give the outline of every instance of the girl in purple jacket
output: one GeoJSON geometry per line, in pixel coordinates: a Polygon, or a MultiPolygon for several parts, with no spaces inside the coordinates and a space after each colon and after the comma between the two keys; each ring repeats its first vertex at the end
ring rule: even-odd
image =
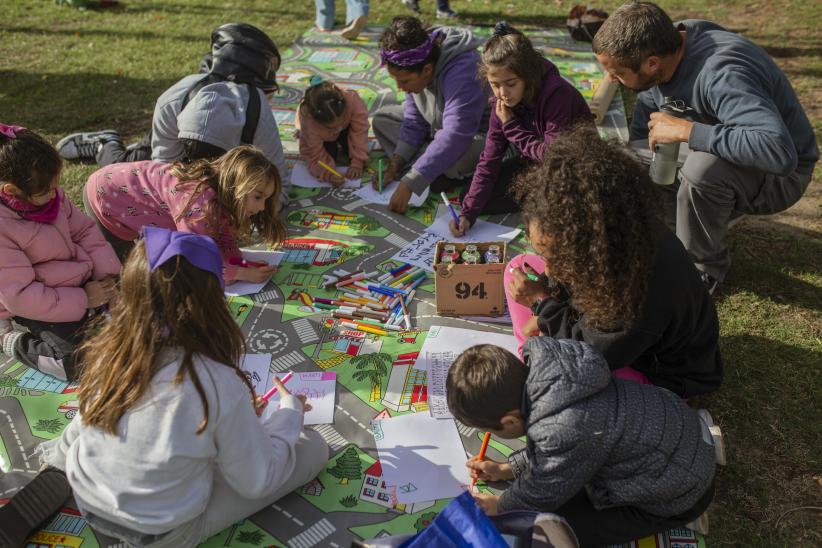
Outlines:
{"type": "Polygon", "coordinates": [[[93,221],[76,208],[59,187],[62,162],[56,150],[40,136],[21,127],[0,124],[0,344],[3,353],[60,380],[71,380],[75,375],[73,351],[80,341],[91,310],[107,305],[116,295],[115,277],[119,275],[120,261],[93,221]],[[14,328],[11,321],[27,330],[14,328]]]}
{"type": "Polygon", "coordinates": [[[530,164],[539,161],[550,144],[562,131],[580,120],[591,119],[591,113],[582,95],[561,76],[556,66],[535,49],[528,38],[503,21],[498,23],[481,56],[480,74],[488,81],[492,91],[490,120],[484,148],[469,188],[462,198],[462,209],[458,226],[451,220],[451,231],[456,236],[464,235],[480,215],[512,212],[520,210],[506,191],[518,172],[530,164]]]}

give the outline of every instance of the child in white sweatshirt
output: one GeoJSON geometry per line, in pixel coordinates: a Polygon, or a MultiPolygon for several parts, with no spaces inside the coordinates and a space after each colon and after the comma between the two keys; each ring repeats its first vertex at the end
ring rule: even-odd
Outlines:
{"type": "Polygon", "coordinates": [[[223,300],[222,263],[217,245],[208,237],[146,226],[142,239],[133,250],[122,272],[120,301],[111,309],[111,319],[81,350],[85,362],[79,390],[80,412],[59,439],[41,445],[44,462],[65,472],[79,509],[94,529],[137,546],[166,547],[194,546],[233,523],[264,508],[315,477],[328,460],[328,446],[316,432],[303,430],[305,400],[289,394],[280,383],[282,397],[279,411],[267,409],[237,365],[244,350],[244,338],[226,306],[213,306],[223,300]]]}

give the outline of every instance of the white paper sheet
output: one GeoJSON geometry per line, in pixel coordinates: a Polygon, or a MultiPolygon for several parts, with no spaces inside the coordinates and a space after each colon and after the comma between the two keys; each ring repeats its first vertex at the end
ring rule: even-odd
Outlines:
{"type": "Polygon", "coordinates": [[[240,367],[249,379],[257,395],[263,395],[273,384],[270,373],[270,369],[272,354],[247,354],[242,356],[240,367]]]}
{"type": "MultiPolygon", "coordinates": [[[[395,188],[396,180],[383,187],[383,192],[381,193],[374,189],[371,183],[365,184],[358,190],[353,193],[366,201],[377,204],[388,205],[395,188]]],[[[409,204],[414,207],[419,207],[427,200],[430,190],[426,188],[423,193],[419,195],[412,193],[409,204]]]]}
{"type": "MultiPolygon", "coordinates": [[[[266,262],[270,265],[279,265],[284,253],[280,251],[271,251],[261,250],[241,249],[243,258],[247,260],[259,262],[266,262]]],[[[232,296],[249,295],[259,293],[265,286],[269,280],[258,283],[243,281],[238,281],[226,286],[225,293],[228,296],[232,296]]]]}
{"type": "MultiPolygon", "coordinates": [[[[291,174],[291,182],[293,185],[307,188],[330,188],[333,186],[330,183],[321,181],[311,175],[305,163],[301,161],[296,161],[293,166],[291,174]]],[[[361,179],[352,180],[346,179],[342,187],[347,188],[358,188],[361,183],[361,179]]],[[[347,173],[348,166],[335,166],[334,169],[343,175],[347,173]]]]}
{"type": "Polygon", "coordinates": [[[373,421],[372,426],[386,485],[394,492],[398,503],[410,503],[454,497],[466,490],[470,484],[470,478],[465,464],[467,456],[454,420],[435,420],[426,413],[415,413],[373,421]]]}
{"type": "Polygon", "coordinates": [[[518,345],[516,338],[512,335],[444,326],[432,326],[421,349],[414,368],[427,371],[428,401],[430,414],[436,418],[451,418],[452,416],[448,409],[445,388],[448,370],[455,359],[465,350],[477,344],[492,344],[506,349],[518,356],[518,345]]]}
{"type": "Polygon", "coordinates": [[[501,241],[510,242],[518,236],[522,230],[480,220],[478,219],[466,236],[459,238],[452,235],[449,228],[450,213],[446,212],[445,215],[440,215],[420,236],[398,251],[391,259],[404,262],[433,272],[434,256],[434,249],[437,242],[441,240],[464,242],[478,242],[501,241]]]}
{"type": "MultiPolygon", "coordinates": [[[[289,392],[294,395],[305,395],[308,402],[313,408],[305,414],[304,424],[308,425],[319,424],[331,424],[334,420],[334,414],[336,383],[336,372],[306,372],[296,373],[285,385],[289,392]]],[[[279,402],[280,396],[278,392],[269,399],[269,404],[279,408],[279,402]]]]}

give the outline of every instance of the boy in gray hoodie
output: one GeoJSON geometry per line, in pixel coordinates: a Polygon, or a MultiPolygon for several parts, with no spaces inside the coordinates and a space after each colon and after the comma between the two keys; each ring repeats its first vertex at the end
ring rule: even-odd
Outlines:
{"type": "Polygon", "coordinates": [[[450,368],[447,380],[448,406],[456,419],[467,425],[484,429],[506,440],[527,435],[526,448],[511,455],[506,464],[473,458],[466,463],[473,477],[489,481],[514,480],[500,496],[475,494],[478,504],[489,514],[518,509],[554,512],[567,520],[584,547],[621,543],[683,525],[703,515],[714,494],[715,451],[708,425],[673,392],[613,377],[604,358],[584,342],[532,336],[524,345],[523,354],[526,366],[512,353],[492,345],[477,345],[463,352],[450,368]]]}

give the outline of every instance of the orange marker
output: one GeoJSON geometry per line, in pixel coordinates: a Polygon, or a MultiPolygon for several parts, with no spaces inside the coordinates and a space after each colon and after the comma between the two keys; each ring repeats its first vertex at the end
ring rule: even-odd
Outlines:
{"type": "MultiPolygon", "coordinates": [[[[484,459],[490,439],[490,432],[486,432],[484,436],[480,451],[478,455],[478,461],[482,461],[484,459]]],[[[472,478],[470,491],[472,491],[476,484],[476,478],[472,478]]]]}

